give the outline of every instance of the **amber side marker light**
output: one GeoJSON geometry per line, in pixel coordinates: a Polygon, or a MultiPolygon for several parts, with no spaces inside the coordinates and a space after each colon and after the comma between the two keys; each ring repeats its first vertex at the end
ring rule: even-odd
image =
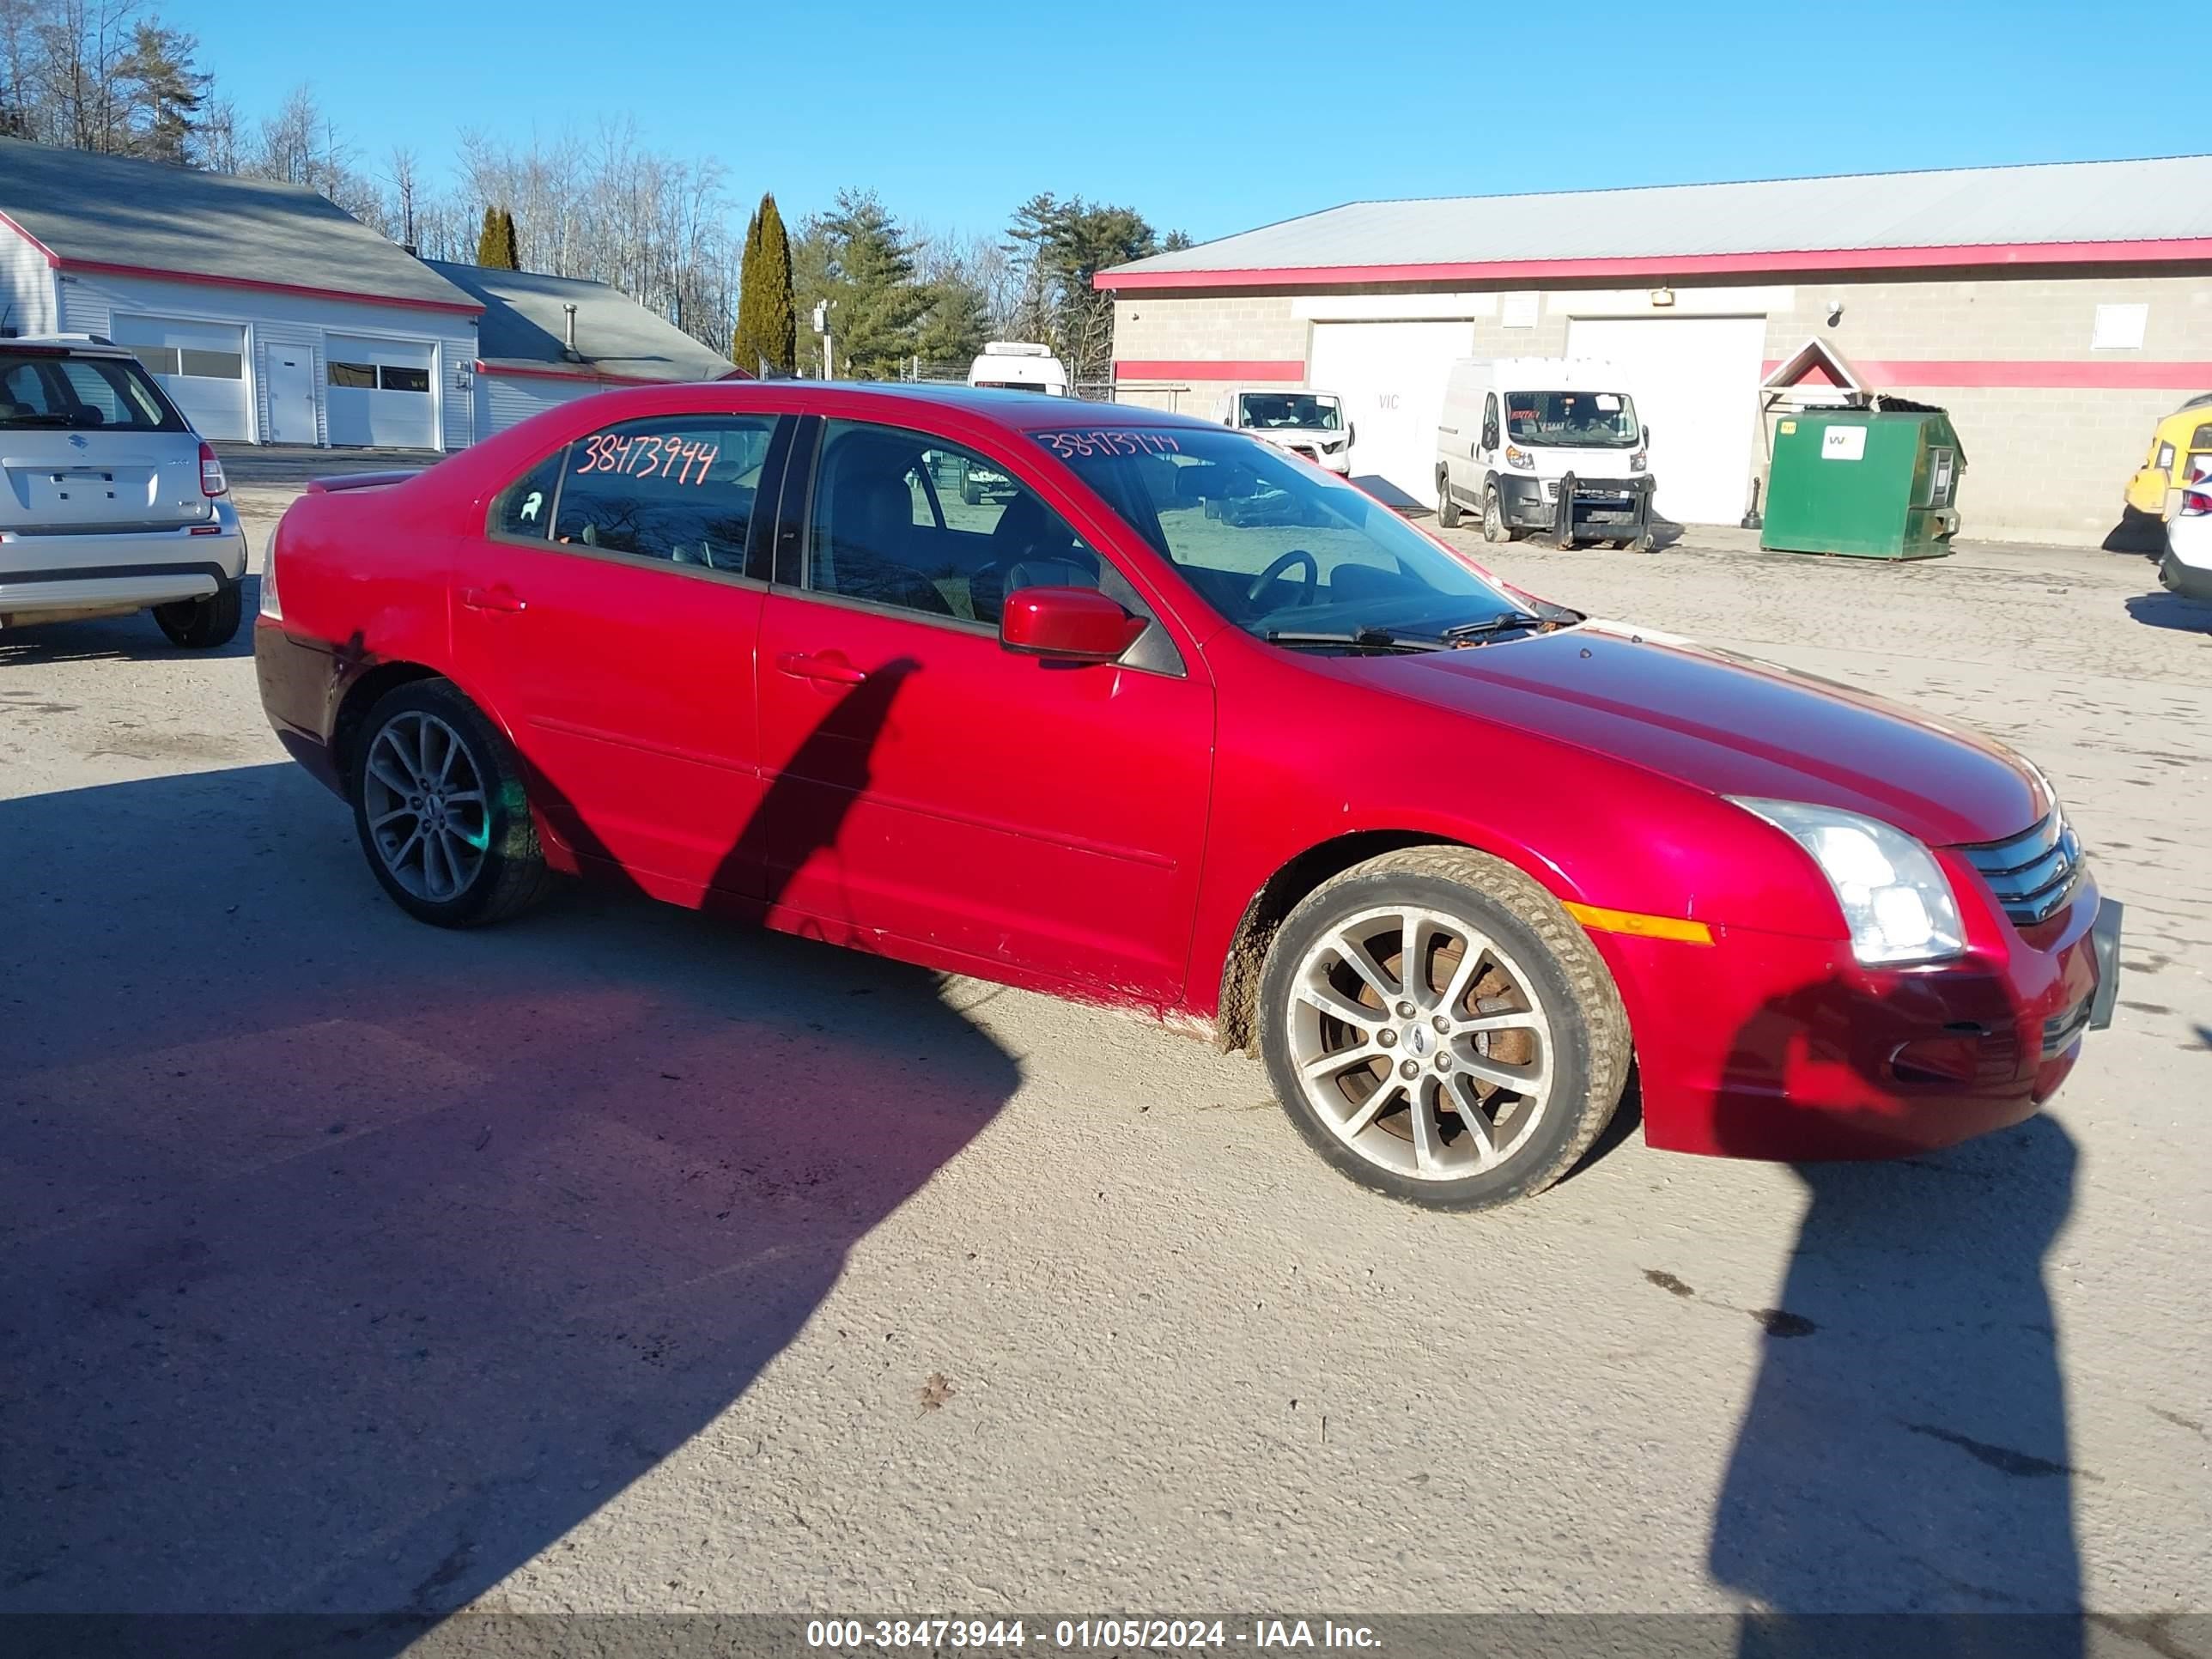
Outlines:
{"type": "Polygon", "coordinates": [[[1618,910],[1571,902],[1564,904],[1567,913],[1588,929],[1709,945],[1714,943],[1710,926],[1700,921],[1618,910]]]}

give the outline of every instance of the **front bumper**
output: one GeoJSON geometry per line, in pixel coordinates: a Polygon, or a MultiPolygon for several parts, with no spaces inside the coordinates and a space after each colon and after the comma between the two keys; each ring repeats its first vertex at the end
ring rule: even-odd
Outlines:
{"type": "Polygon", "coordinates": [[[1572,495],[1565,506],[1573,538],[1578,540],[1633,539],[1649,529],[1654,480],[1649,473],[1621,478],[1591,478],[1548,481],[1528,476],[1502,472],[1497,475],[1502,514],[1509,527],[1558,534],[1562,526],[1561,489],[1571,484],[1572,495]]]}
{"type": "Polygon", "coordinates": [[[1594,933],[1627,1003],[1636,1045],[1646,1139],[1652,1146],[1705,1154],[1787,1161],[1891,1158],[1947,1146],[2023,1121],[2057,1091],[2076,1061],[2084,1032],[2109,1024],[2118,990],[2119,906],[2101,898],[2087,876],[2066,909],[2022,932],[1990,908],[1969,904],[1964,870],[1950,871],[1964,912],[1972,908],[1967,954],[1949,963],[1882,970],[1859,967],[1845,943],[1717,927],[1711,946],[1594,933]]]}
{"type": "Polygon", "coordinates": [[[247,562],[246,540],[234,509],[227,500],[218,500],[213,519],[199,526],[109,533],[33,533],[0,532],[0,618],[10,623],[33,623],[43,615],[145,606],[210,596],[243,578],[247,562]]]}

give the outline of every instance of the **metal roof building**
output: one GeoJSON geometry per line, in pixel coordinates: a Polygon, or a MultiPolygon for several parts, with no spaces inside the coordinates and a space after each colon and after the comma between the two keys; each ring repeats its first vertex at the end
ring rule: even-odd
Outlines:
{"type": "Polygon", "coordinates": [[[1458,356],[1602,356],[1616,362],[1651,424],[1660,510],[1683,522],[1735,521],[1749,506],[1766,453],[1755,391],[1765,373],[1815,335],[1828,339],[1881,386],[1951,408],[1972,468],[1960,493],[1968,532],[2097,539],[2118,527],[2121,491],[2159,414],[2212,385],[2212,155],[1346,204],[1102,272],[1097,285],[1115,293],[1117,394],[1187,409],[1208,407],[1229,385],[1261,380],[1339,391],[1355,424],[1354,470],[1409,503],[1436,501],[1439,468],[1435,426],[1446,366],[1458,356]]]}
{"type": "Polygon", "coordinates": [[[476,369],[479,434],[498,431],[539,410],[608,386],[743,377],[731,362],[617,289],[595,281],[427,260],[426,269],[483,305],[476,369]]]}

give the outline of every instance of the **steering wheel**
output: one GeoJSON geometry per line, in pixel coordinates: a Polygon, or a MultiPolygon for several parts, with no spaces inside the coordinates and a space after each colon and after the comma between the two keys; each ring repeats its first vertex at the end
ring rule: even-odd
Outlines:
{"type": "Polygon", "coordinates": [[[1293,605],[1303,605],[1313,603],[1317,592],[1319,575],[1318,562],[1314,554],[1305,549],[1292,549],[1277,557],[1248,585],[1244,597],[1247,604],[1257,604],[1273,583],[1294,564],[1303,563],[1304,569],[1302,588],[1293,605]]]}

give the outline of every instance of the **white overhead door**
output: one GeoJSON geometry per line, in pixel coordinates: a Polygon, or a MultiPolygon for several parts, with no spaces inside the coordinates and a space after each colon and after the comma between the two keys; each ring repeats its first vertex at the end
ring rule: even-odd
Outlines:
{"type": "Polygon", "coordinates": [[[1624,319],[1576,319],[1569,325],[1570,355],[1609,360],[1654,434],[1648,464],[1656,480],[1655,510],[1667,519],[1684,524],[1733,524],[1747,509],[1756,428],[1757,390],[1761,376],[1765,328],[1764,317],[1671,317],[1624,319]]]}
{"type": "Polygon", "coordinates": [[[110,320],[110,337],[132,349],[202,437],[246,441],[253,438],[245,368],[245,331],[241,325],[198,322],[156,316],[116,313],[110,320]]]}
{"type": "Polygon", "coordinates": [[[386,339],[329,334],[325,339],[329,442],[337,446],[437,449],[436,348],[434,342],[386,339]]]}
{"type": "Polygon", "coordinates": [[[1473,326],[1470,321],[1331,322],[1314,325],[1309,386],[1339,394],[1355,433],[1350,457],[1352,479],[1395,506],[1433,506],[1437,428],[1450,364],[1472,350],[1473,326]]]}

